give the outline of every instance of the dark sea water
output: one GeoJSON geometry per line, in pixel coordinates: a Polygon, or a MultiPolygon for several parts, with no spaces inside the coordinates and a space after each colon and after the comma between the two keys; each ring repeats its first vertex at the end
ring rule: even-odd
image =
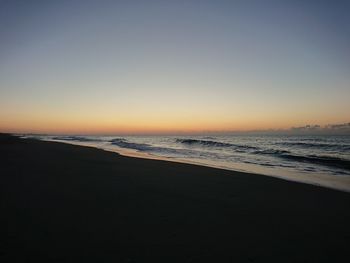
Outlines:
{"type": "Polygon", "coordinates": [[[83,145],[87,145],[121,153],[121,154],[151,158],[172,160],[182,162],[187,162],[215,167],[263,174],[280,177],[285,179],[310,183],[350,191],[350,136],[307,136],[267,135],[261,136],[221,135],[219,136],[102,136],[38,136],[39,139],[60,141],[83,145]]]}

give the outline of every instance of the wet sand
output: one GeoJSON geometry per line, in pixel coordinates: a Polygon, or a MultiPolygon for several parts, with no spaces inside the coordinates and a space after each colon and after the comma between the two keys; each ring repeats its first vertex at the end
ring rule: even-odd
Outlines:
{"type": "Polygon", "coordinates": [[[345,262],[350,256],[350,194],[320,187],[282,180],[275,178],[193,165],[128,157],[88,147],[18,138],[6,135],[0,135],[0,210],[0,262],[345,262]]]}

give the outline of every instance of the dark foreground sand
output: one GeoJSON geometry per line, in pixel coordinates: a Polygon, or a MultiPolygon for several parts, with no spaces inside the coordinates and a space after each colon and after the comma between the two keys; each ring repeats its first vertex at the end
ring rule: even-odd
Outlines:
{"type": "Polygon", "coordinates": [[[289,182],[273,178],[190,165],[125,157],[97,149],[57,143],[20,139],[3,135],[0,138],[0,210],[0,262],[214,262],[347,262],[350,257],[350,194],[309,185],[289,182]]]}

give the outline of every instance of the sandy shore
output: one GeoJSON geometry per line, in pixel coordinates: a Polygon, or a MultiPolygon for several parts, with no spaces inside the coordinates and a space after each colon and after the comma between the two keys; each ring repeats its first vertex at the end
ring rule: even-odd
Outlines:
{"type": "Polygon", "coordinates": [[[0,139],[0,198],[0,262],[346,262],[350,257],[350,194],[320,187],[281,180],[276,178],[185,164],[127,157],[93,148],[18,138],[2,135],[0,139]]]}

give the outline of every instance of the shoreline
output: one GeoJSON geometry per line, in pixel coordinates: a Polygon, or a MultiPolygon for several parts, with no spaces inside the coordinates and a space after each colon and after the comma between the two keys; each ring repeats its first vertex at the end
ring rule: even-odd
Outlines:
{"type": "Polygon", "coordinates": [[[95,262],[285,262],[344,262],[349,256],[348,246],[350,239],[350,194],[345,192],[271,177],[188,164],[128,157],[95,148],[62,143],[18,138],[0,135],[0,158],[2,170],[0,177],[0,208],[2,212],[0,216],[0,262],[70,262],[74,261],[95,262]]]}
{"type": "Polygon", "coordinates": [[[277,170],[276,174],[270,174],[261,172],[247,171],[243,169],[233,168],[222,165],[209,164],[199,161],[193,161],[180,158],[175,158],[165,157],[154,155],[147,153],[138,152],[137,150],[126,149],[120,148],[116,150],[111,147],[98,147],[91,144],[87,142],[67,141],[59,140],[47,140],[43,139],[43,141],[63,143],[73,145],[91,147],[109,152],[116,153],[123,156],[134,158],[165,161],[177,163],[182,163],[201,166],[210,168],[219,169],[236,172],[243,173],[252,174],[276,178],[287,181],[301,183],[336,190],[345,192],[350,193],[350,177],[345,176],[333,175],[329,175],[320,174],[316,175],[314,174],[310,175],[306,173],[301,177],[297,175],[293,174],[288,174],[280,175],[277,170]]]}

